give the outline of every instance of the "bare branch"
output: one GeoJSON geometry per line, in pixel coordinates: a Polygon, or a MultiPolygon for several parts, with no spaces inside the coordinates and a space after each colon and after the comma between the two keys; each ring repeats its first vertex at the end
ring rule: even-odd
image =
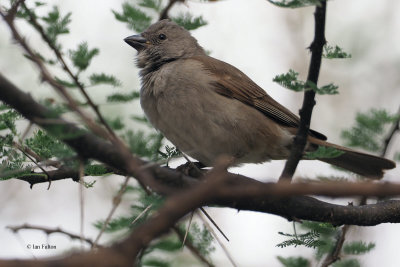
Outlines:
{"type": "Polygon", "coordinates": [[[42,231],[49,235],[56,233],[60,233],[68,236],[72,239],[82,240],[92,246],[93,245],[93,241],[92,240],[88,238],[84,238],[82,239],[80,235],[77,235],[66,231],[59,228],[48,228],[40,226],[36,226],[28,224],[22,224],[24,225],[16,226],[8,226],[6,227],[15,233],[21,230],[37,230],[42,231]]]}
{"type": "Polygon", "coordinates": [[[384,147],[381,153],[381,155],[383,158],[386,154],[389,147],[389,145],[394,136],[397,131],[400,131],[400,106],[399,109],[396,115],[398,116],[397,120],[394,122],[391,130],[389,134],[386,138],[384,142],[384,147]]]}
{"type": "Polygon", "coordinates": [[[321,267],[327,267],[331,265],[333,263],[339,260],[340,260],[340,253],[344,243],[346,234],[350,226],[349,225],[345,225],[341,228],[340,233],[337,239],[335,247],[331,254],[328,255],[322,264],[321,267]]]}
{"type": "Polygon", "coordinates": [[[3,18],[7,21],[13,21],[15,18],[19,5],[23,4],[25,0],[19,0],[15,1],[11,8],[8,10],[8,14],[3,18]]]}
{"type": "Polygon", "coordinates": [[[30,47],[27,43],[25,39],[20,35],[15,26],[14,21],[7,18],[7,15],[0,11],[0,17],[1,15],[8,25],[11,31],[13,37],[16,42],[19,43],[32,60],[37,66],[40,71],[42,80],[45,81],[59,92],[66,100],[69,106],[72,110],[76,111],[90,129],[97,134],[102,137],[109,140],[113,140],[109,133],[107,132],[101,127],[96,123],[86,114],[79,108],[75,101],[67,91],[64,86],[58,83],[52,76],[49,71],[46,67],[41,59],[30,47]]]}
{"type": "Polygon", "coordinates": [[[123,195],[126,189],[130,178],[128,177],[126,177],[124,182],[117,194],[113,199],[113,205],[106,219],[103,224],[101,229],[98,234],[92,246],[92,248],[96,248],[100,238],[106,229],[106,228],[110,221],[117,208],[121,201],[123,195]]]}
{"type": "MultiPolygon", "coordinates": [[[[283,171],[278,181],[288,180],[291,181],[293,175],[302,156],[307,140],[311,119],[312,111],[315,104],[315,90],[306,90],[304,93],[304,98],[302,107],[300,111],[300,124],[292,146],[290,155],[286,163],[283,171]]],[[[326,42],[325,37],[325,33],[326,1],[321,1],[320,5],[316,5],[314,16],[315,18],[315,30],[314,39],[310,47],[312,55],[308,73],[307,82],[311,82],[316,85],[317,85],[321,63],[323,48],[326,42]]]]}
{"type": "Polygon", "coordinates": [[[63,68],[72,79],[81,92],[85,98],[87,102],[92,108],[95,112],[100,121],[106,128],[113,139],[117,139],[117,137],[104,118],[100,113],[98,105],[95,104],[85,90],[85,89],[79,79],[78,75],[74,75],[69,67],[65,61],[61,53],[54,43],[49,38],[42,27],[38,22],[36,18],[25,4],[26,3],[22,3],[22,6],[25,10],[29,17],[29,21],[33,26],[40,34],[42,38],[52,50],[61,64],[63,68]]]}
{"type": "Polygon", "coordinates": [[[165,8],[161,11],[160,15],[159,20],[168,19],[169,17],[168,13],[175,3],[180,2],[185,2],[185,0],[169,0],[169,2],[165,8]]]}
{"type": "Polygon", "coordinates": [[[226,167],[227,167],[225,159],[217,163],[215,167],[206,175],[203,182],[197,186],[168,197],[164,204],[146,223],[139,226],[135,229],[128,239],[122,242],[118,247],[118,248],[134,258],[155,238],[161,235],[173,227],[179,219],[192,210],[201,206],[214,197],[214,195],[227,177],[226,167]]]}
{"type": "MultiPolygon", "coordinates": [[[[214,267],[214,265],[202,255],[198,249],[189,241],[191,240],[186,240],[185,243],[185,245],[198,259],[209,267],[214,267]]],[[[175,226],[171,229],[178,235],[179,239],[183,242],[185,233],[181,233],[183,232],[177,227],[175,226]]]]}

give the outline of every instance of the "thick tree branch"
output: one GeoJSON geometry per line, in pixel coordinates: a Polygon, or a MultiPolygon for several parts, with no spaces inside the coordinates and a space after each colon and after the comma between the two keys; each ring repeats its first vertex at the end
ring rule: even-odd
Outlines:
{"type": "MultiPolygon", "coordinates": [[[[290,155],[286,163],[283,171],[279,179],[280,181],[285,180],[291,180],[299,162],[303,155],[303,152],[307,142],[307,138],[310,126],[312,111],[315,104],[315,91],[310,88],[306,88],[302,107],[300,111],[300,123],[299,128],[293,142],[290,155]]],[[[323,48],[326,42],[325,37],[326,0],[322,0],[316,7],[314,15],[315,19],[315,30],[314,39],[310,47],[312,55],[308,73],[307,82],[311,82],[316,85],[317,85],[321,63],[323,48]]]]}
{"type": "Polygon", "coordinates": [[[79,181],[79,175],[78,171],[68,168],[61,168],[57,170],[50,170],[45,172],[47,173],[36,173],[32,172],[31,174],[27,174],[20,176],[17,177],[18,181],[19,180],[25,181],[29,183],[31,188],[32,188],[34,184],[47,182],[52,181],[56,181],[66,179],[71,179],[74,181],[79,181]]]}
{"type": "Polygon", "coordinates": [[[314,198],[301,196],[293,197],[282,197],[286,196],[306,194],[337,195],[367,195],[400,194],[399,184],[376,184],[372,183],[362,184],[290,184],[286,183],[272,184],[265,184],[243,176],[228,173],[225,181],[217,186],[212,184],[187,177],[173,170],[148,163],[124,152],[125,151],[57,117],[49,117],[52,113],[32,99],[30,95],[22,92],[0,75],[0,99],[17,110],[28,119],[38,124],[51,133],[64,133],[68,138],[59,137],[78,152],[83,157],[96,159],[135,177],[157,192],[168,195],[182,188],[193,188],[184,191],[168,200],[165,208],[162,212],[163,216],[168,216],[167,223],[158,224],[166,218],[158,217],[158,220],[152,220],[155,224],[150,224],[143,233],[135,237],[130,237],[129,242],[119,244],[107,249],[101,249],[98,254],[87,253],[70,257],[63,260],[53,260],[44,262],[32,261],[0,261],[1,266],[48,266],[56,264],[58,266],[82,266],[82,262],[98,266],[126,266],[132,263],[132,255],[137,254],[154,237],[158,236],[168,230],[175,222],[189,211],[204,205],[218,205],[243,210],[251,210],[279,215],[289,219],[300,219],[330,222],[336,225],[346,224],[365,225],[374,225],[385,222],[400,222],[400,201],[387,201],[376,204],[357,207],[336,205],[320,201],[314,198]],[[164,185],[160,185],[159,181],[163,181],[164,185]],[[153,177],[157,178],[156,182],[153,177]]]}
{"type": "MultiPolygon", "coordinates": [[[[78,170],[66,166],[62,166],[55,170],[49,170],[45,172],[47,173],[41,172],[34,172],[18,176],[16,173],[16,179],[30,183],[31,188],[36,184],[49,182],[49,180],[54,181],[62,180],[67,179],[71,179],[77,182],[79,181],[79,174],[78,170]]],[[[120,175],[124,175],[126,174],[113,168],[107,166],[103,166],[105,170],[109,173],[120,175]]],[[[85,173],[85,177],[91,175],[90,173],[85,173]]],[[[54,161],[56,163],[60,163],[55,161],[54,161]]]]}
{"type": "Polygon", "coordinates": [[[145,223],[136,228],[134,232],[124,241],[117,245],[119,249],[129,255],[134,259],[153,239],[164,233],[175,225],[177,221],[196,207],[200,207],[213,198],[224,181],[227,177],[226,166],[227,168],[227,160],[223,159],[206,175],[203,182],[197,186],[173,195],[168,198],[160,209],[145,223]]]}
{"type": "MultiPolygon", "coordinates": [[[[377,184],[373,183],[361,184],[295,184],[291,185],[286,183],[274,184],[267,184],[239,175],[229,174],[226,184],[221,191],[220,198],[216,197],[214,201],[209,202],[210,205],[217,204],[238,209],[244,209],[271,213],[290,218],[294,218],[334,222],[342,224],[372,225],[385,222],[398,222],[399,218],[394,212],[382,214],[383,210],[375,210],[372,205],[367,217],[363,215],[364,223],[360,218],[357,209],[346,207],[330,204],[316,200],[294,202],[288,201],[298,198],[281,199],[285,196],[311,194],[317,195],[340,196],[369,195],[367,196],[396,195],[400,193],[399,184],[377,184]],[[327,216],[333,206],[338,212],[338,217],[327,216]],[[316,206],[320,209],[321,215],[314,211],[316,206]]],[[[59,137],[74,149],[84,158],[92,158],[104,163],[111,167],[119,170],[126,175],[133,176],[156,192],[166,195],[173,193],[183,188],[187,188],[198,185],[200,182],[169,168],[162,168],[154,164],[150,164],[89,133],[66,121],[53,117],[52,123],[44,123],[51,114],[46,108],[33,100],[31,96],[21,91],[0,75],[0,99],[17,110],[28,119],[34,122],[38,120],[38,124],[51,133],[57,129],[56,134],[62,132],[69,138],[59,137]]],[[[400,206],[398,202],[392,202],[389,207],[396,209],[400,206]]],[[[364,215],[370,209],[368,204],[362,212],[364,215]]]]}

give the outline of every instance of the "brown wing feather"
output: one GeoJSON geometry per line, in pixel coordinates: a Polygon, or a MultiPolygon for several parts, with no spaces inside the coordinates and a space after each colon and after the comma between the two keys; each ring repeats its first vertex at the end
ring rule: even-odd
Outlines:
{"type": "MultiPolygon", "coordinates": [[[[285,126],[297,128],[299,124],[299,118],[289,110],[270,97],[265,91],[250,79],[249,77],[239,70],[231,65],[208,56],[197,56],[190,59],[192,59],[201,62],[205,69],[209,71],[217,77],[217,81],[215,84],[215,89],[219,94],[236,99],[248,105],[252,106],[264,114],[268,117],[285,126]]],[[[319,139],[325,140],[327,139],[324,135],[313,130],[310,130],[311,135],[319,139]]]]}

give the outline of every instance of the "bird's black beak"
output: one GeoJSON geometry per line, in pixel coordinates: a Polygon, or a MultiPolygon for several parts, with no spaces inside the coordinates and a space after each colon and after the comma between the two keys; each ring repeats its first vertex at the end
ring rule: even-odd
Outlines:
{"type": "Polygon", "coordinates": [[[146,38],[140,35],[133,35],[124,39],[125,42],[137,50],[138,52],[146,48],[147,42],[146,38]]]}

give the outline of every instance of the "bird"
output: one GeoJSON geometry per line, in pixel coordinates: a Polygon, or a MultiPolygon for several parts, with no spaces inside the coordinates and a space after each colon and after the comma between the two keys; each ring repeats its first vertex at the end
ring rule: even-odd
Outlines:
{"type": "MultiPolygon", "coordinates": [[[[169,19],[165,19],[151,25],[141,33],[127,37],[123,40],[137,51],[136,64],[140,70],[139,74],[141,81],[140,104],[149,122],[182,152],[197,160],[205,166],[212,166],[220,156],[232,157],[232,166],[248,163],[261,163],[273,160],[288,159],[300,121],[299,117],[275,100],[245,74],[234,66],[207,55],[196,39],[185,29],[169,19]]],[[[305,151],[314,151],[321,147],[333,148],[342,152],[338,157],[317,159],[372,179],[383,178],[384,170],[396,168],[393,161],[327,142],[326,136],[310,128],[305,151]]]]}

